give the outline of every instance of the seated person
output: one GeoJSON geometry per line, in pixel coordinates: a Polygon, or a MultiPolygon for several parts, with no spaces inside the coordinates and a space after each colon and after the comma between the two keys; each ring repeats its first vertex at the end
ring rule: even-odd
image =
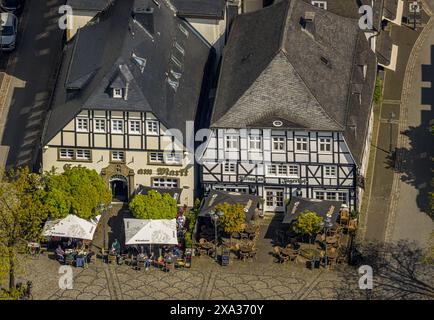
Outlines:
{"type": "Polygon", "coordinates": [[[149,270],[149,269],[151,265],[152,259],[150,257],[146,256],[145,257],[145,269],[148,270],[149,270]]]}
{"type": "Polygon", "coordinates": [[[178,247],[179,246],[175,246],[174,251],[173,249],[173,254],[175,257],[179,257],[180,255],[180,251],[178,247]]]}
{"type": "Polygon", "coordinates": [[[61,258],[63,261],[65,253],[59,244],[55,251],[56,257],[57,258],[61,258]]]}
{"type": "Polygon", "coordinates": [[[164,260],[163,256],[159,256],[157,260],[157,262],[159,266],[164,267],[165,265],[165,258],[164,260]]]}
{"type": "Polygon", "coordinates": [[[120,244],[118,240],[116,238],[112,244],[111,251],[116,254],[120,254],[120,244]]]}

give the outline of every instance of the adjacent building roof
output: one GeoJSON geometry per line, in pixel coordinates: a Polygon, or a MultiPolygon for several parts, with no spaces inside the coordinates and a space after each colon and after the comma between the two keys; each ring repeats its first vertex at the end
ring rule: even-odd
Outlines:
{"type": "Polygon", "coordinates": [[[169,0],[175,7],[177,11],[178,16],[189,18],[210,18],[223,19],[226,2],[226,0],[169,0]]]}
{"type": "Polygon", "coordinates": [[[359,28],[357,20],[342,17],[325,10],[314,7],[300,0],[283,0],[271,6],[258,11],[236,17],[224,52],[214,108],[211,118],[211,126],[215,128],[247,128],[251,127],[272,128],[274,120],[279,120],[284,123],[279,129],[342,131],[356,162],[360,164],[367,132],[376,72],[376,59],[363,32],[359,28]]]}
{"type": "Polygon", "coordinates": [[[162,2],[159,7],[151,0],[116,0],[90,23],[80,29],[75,37],[66,47],[51,107],[51,111],[44,135],[45,144],[83,109],[129,111],[151,111],[167,128],[177,128],[184,132],[186,120],[195,120],[202,88],[202,83],[210,51],[209,45],[187,24],[162,2]],[[111,88],[121,86],[126,92],[124,98],[112,98],[111,88]]]}
{"type": "MultiPolygon", "coordinates": [[[[363,5],[367,5],[372,7],[373,13],[373,27],[378,30],[380,29],[380,24],[382,19],[383,3],[385,1],[390,1],[388,0],[327,0],[327,10],[338,15],[345,17],[356,19],[360,19],[364,12],[360,13],[359,8],[363,5]]],[[[310,4],[313,0],[304,0],[305,2],[310,4]]],[[[398,1],[396,0],[390,0],[393,1],[398,1]]]]}
{"type": "Polygon", "coordinates": [[[66,4],[70,6],[75,10],[88,10],[101,11],[105,9],[113,0],[68,0],[66,4]]]}

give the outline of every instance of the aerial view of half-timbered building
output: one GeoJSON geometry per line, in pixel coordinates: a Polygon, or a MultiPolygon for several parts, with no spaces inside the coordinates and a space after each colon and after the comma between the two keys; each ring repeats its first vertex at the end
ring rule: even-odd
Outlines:
{"type": "Polygon", "coordinates": [[[211,123],[212,132],[202,159],[202,182],[206,192],[212,189],[255,194],[262,196],[264,211],[282,211],[292,195],[310,198],[342,201],[355,209],[358,205],[361,184],[366,166],[371,127],[372,103],[377,61],[363,32],[358,26],[357,20],[342,17],[299,0],[279,2],[262,10],[236,17],[224,52],[211,123]]]}
{"type": "Polygon", "coordinates": [[[193,205],[194,171],[188,160],[186,147],[166,134],[168,129],[176,129],[185,134],[187,121],[195,121],[202,89],[203,80],[206,75],[211,51],[210,45],[190,25],[180,18],[164,2],[126,0],[113,2],[90,22],[80,29],[66,47],[52,104],[52,108],[44,133],[42,163],[44,172],[56,168],[60,171],[67,165],[81,165],[95,170],[101,174],[112,190],[115,199],[127,201],[140,185],[158,188],[181,188],[180,202],[189,206],[193,205]]]}

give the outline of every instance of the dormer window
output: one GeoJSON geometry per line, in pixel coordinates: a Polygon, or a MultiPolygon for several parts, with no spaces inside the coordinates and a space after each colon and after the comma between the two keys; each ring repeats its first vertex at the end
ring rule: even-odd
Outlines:
{"type": "Polygon", "coordinates": [[[123,96],[123,90],[120,88],[114,88],[113,91],[113,98],[122,98],[123,96]]]}

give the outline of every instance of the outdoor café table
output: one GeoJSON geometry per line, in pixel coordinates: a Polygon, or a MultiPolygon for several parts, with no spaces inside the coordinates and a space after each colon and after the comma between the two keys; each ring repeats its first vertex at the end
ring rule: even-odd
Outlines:
{"type": "Polygon", "coordinates": [[[283,248],[285,249],[281,249],[281,252],[283,255],[290,256],[294,255],[296,252],[294,249],[290,248],[283,248]]]}
{"type": "Polygon", "coordinates": [[[300,250],[300,255],[308,259],[315,259],[320,257],[320,251],[316,249],[312,248],[305,248],[300,250]]]}
{"type": "Polygon", "coordinates": [[[329,244],[333,244],[337,243],[338,240],[337,237],[333,236],[329,237],[326,237],[326,243],[329,244]]]}
{"type": "Polygon", "coordinates": [[[65,254],[67,255],[72,254],[76,251],[73,249],[65,249],[65,254]]]}
{"type": "Polygon", "coordinates": [[[250,234],[254,234],[256,232],[256,228],[252,225],[247,225],[244,230],[245,233],[250,234]]]}

